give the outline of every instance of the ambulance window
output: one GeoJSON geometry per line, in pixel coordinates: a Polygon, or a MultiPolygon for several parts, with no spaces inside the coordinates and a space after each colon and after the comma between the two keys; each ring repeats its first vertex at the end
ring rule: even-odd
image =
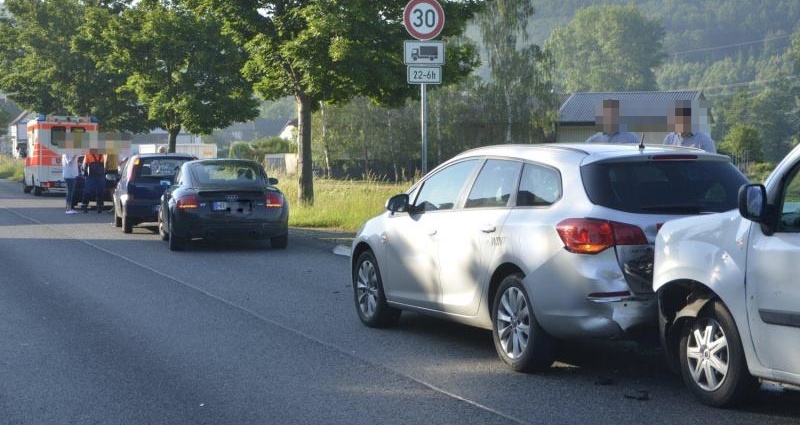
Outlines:
{"type": "Polygon", "coordinates": [[[86,130],[82,127],[72,127],[70,130],[71,133],[79,133],[77,134],[73,134],[73,139],[74,143],[72,147],[78,148],[79,147],[83,147],[83,140],[84,134],[86,130]]]}
{"type": "Polygon", "coordinates": [[[58,147],[63,145],[66,138],[66,127],[60,126],[53,126],[51,132],[51,145],[58,147]]]}

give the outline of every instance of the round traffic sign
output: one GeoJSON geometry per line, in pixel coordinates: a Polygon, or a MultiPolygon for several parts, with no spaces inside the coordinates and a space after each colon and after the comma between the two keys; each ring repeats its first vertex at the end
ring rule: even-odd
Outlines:
{"type": "Polygon", "coordinates": [[[444,12],[437,0],[411,0],[405,7],[403,15],[403,21],[406,28],[410,35],[419,40],[429,40],[434,38],[439,35],[444,26],[445,18],[444,12]]]}

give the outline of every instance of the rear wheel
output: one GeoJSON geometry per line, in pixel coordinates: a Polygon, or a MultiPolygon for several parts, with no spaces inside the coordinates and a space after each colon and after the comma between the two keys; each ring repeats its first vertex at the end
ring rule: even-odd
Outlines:
{"type": "Polygon", "coordinates": [[[34,186],[33,188],[33,192],[34,196],[42,196],[43,191],[41,187],[39,186],[34,186]]]}
{"type": "Polygon", "coordinates": [[[729,311],[718,299],[709,304],[695,320],[684,323],[680,344],[680,363],[682,376],[686,385],[704,404],[716,407],[730,406],[744,400],[758,388],[758,380],[749,373],[740,337],[734,321],[729,311]]]}
{"type": "Polygon", "coordinates": [[[372,251],[366,251],[359,255],[353,270],[353,284],[355,305],[360,320],[369,327],[388,327],[396,324],[401,314],[401,310],[389,306],[386,300],[380,272],[372,251]]]}
{"type": "Polygon", "coordinates": [[[118,214],[121,210],[121,208],[118,208],[116,203],[114,203],[114,213],[115,217],[114,222],[115,227],[122,227],[122,219],[118,214]]]}
{"type": "Polygon", "coordinates": [[[503,279],[500,285],[494,301],[492,310],[493,336],[494,344],[499,357],[512,369],[519,372],[537,372],[545,370],[553,363],[555,356],[555,341],[541,327],[536,320],[531,303],[522,281],[522,275],[514,274],[503,279]]]}
{"type": "Polygon", "coordinates": [[[275,249],[284,249],[287,247],[288,243],[288,234],[286,234],[276,237],[270,238],[270,243],[272,248],[275,249]]]}
{"type": "Polygon", "coordinates": [[[185,247],[186,240],[180,237],[175,234],[173,226],[174,218],[169,220],[169,229],[168,243],[170,251],[182,251],[185,247]]]}
{"type": "Polygon", "coordinates": [[[27,194],[28,193],[30,193],[33,187],[33,186],[28,185],[26,180],[23,178],[22,182],[23,188],[23,192],[27,194]]]}
{"type": "Polygon", "coordinates": [[[128,217],[125,211],[122,211],[122,216],[121,220],[122,224],[123,232],[127,234],[132,233],[132,230],[133,224],[129,218],[128,217]]]}

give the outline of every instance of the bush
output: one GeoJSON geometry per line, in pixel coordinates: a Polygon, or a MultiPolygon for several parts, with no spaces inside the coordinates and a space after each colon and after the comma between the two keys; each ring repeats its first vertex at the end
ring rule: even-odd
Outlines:
{"type": "Polygon", "coordinates": [[[24,165],[23,160],[14,158],[4,155],[0,155],[0,179],[4,179],[20,181],[23,179],[23,171],[24,165]]]}

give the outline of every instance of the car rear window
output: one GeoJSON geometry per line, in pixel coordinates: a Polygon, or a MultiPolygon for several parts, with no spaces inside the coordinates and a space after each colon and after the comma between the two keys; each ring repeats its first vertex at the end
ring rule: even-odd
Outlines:
{"type": "Polygon", "coordinates": [[[182,164],[190,160],[189,158],[146,158],[141,158],[135,173],[135,179],[155,179],[159,180],[166,177],[171,178],[176,174],[182,164]]]}
{"type": "Polygon", "coordinates": [[[251,164],[231,162],[218,162],[214,163],[197,163],[191,165],[191,172],[199,184],[235,184],[239,183],[246,184],[264,180],[264,174],[257,164],[251,164]]]}
{"type": "Polygon", "coordinates": [[[653,214],[697,214],[707,212],[722,212],[737,208],[738,189],[748,181],[731,163],[722,161],[678,160],[659,161],[599,162],[581,167],[581,174],[588,197],[594,204],[627,212],[653,214]]]}

